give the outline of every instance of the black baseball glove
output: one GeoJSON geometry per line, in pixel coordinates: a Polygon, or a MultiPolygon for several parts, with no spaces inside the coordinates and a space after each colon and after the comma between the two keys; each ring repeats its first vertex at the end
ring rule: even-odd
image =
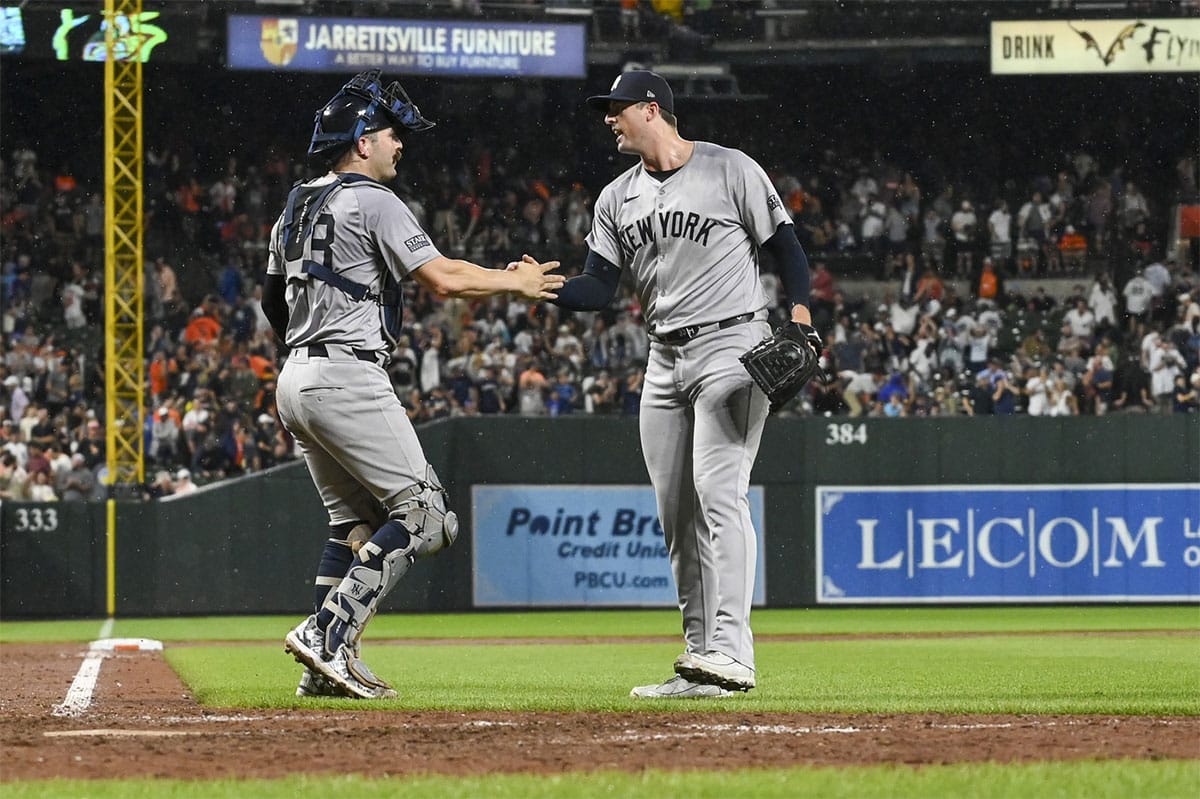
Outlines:
{"type": "Polygon", "coordinates": [[[820,354],[824,344],[814,327],[789,321],[739,358],[756,384],[766,393],[771,402],[771,412],[776,411],[790,400],[815,376],[821,373],[820,354]]]}

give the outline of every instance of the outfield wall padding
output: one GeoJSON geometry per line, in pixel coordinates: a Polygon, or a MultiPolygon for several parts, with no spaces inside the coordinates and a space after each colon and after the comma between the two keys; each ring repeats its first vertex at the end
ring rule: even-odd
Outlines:
{"type": "MultiPolygon", "coordinates": [[[[814,490],[817,485],[858,485],[1175,483],[1200,481],[1200,415],[1141,416],[1119,415],[1099,418],[958,417],[939,419],[769,419],[752,481],[765,492],[767,604],[778,608],[814,604],[814,490]]],[[[304,612],[312,599],[311,579],[326,536],[326,514],[302,464],[294,463],[162,502],[116,502],[115,607],[120,616],[304,612]]],[[[446,420],[420,429],[425,449],[447,487],[466,537],[471,529],[470,488],[478,484],[648,484],[635,418],[576,417],[553,419],[509,417],[446,420]]],[[[103,616],[106,608],[106,503],[4,503],[0,507],[0,617],[103,616]]],[[[472,609],[471,545],[462,539],[458,545],[416,565],[384,604],[389,609],[444,611],[472,609]]]]}

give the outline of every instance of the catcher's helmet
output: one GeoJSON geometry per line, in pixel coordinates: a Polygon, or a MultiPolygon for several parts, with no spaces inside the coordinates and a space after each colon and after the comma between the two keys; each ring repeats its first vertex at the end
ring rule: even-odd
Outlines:
{"type": "Polygon", "coordinates": [[[423,131],[434,127],[435,123],[424,118],[398,82],[394,81],[384,88],[379,69],[359,73],[350,81],[316,113],[314,128],[308,152],[309,157],[331,159],[340,151],[366,133],[391,127],[402,127],[411,131],[423,131]]]}

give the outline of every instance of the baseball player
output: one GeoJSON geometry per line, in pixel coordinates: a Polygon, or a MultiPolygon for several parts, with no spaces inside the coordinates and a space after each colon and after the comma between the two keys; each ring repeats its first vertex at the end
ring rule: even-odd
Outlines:
{"type": "Polygon", "coordinates": [[[401,303],[400,280],[410,277],[438,295],[470,298],[512,291],[532,300],[553,298],[564,278],[546,273],[558,265],[525,260],[518,270],[492,270],[441,255],[401,200],[384,184],[394,178],[403,147],[401,135],[433,128],[396,81],[385,87],[377,70],[354,77],[317,113],[308,156],[330,166],[327,174],[295,186],[274,229],[262,304],[269,322],[291,351],[277,381],[277,403],[280,419],[295,439],[329,515],[330,533],[317,570],[314,613],[287,634],[284,648],[306,667],[297,695],[332,694],[361,698],[395,697],[395,692],[361,661],[360,636],[382,600],[418,557],[428,556],[453,543],[458,533],[457,516],[446,508],[446,496],[383,367],[400,331],[401,303]]]}
{"type": "Polygon", "coordinates": [[[674,662],[675,676],[660,684],[635,687],[630,695],[641,698],[719,697],[755,687],[755,662],[750,620],[757,546],[748,503],[749,479],[768,412],[767,396],[755,386],[738,358],[771,333],[767,320],[768,300],[759,281],[759,249],[773,253],[792,307],[791,317],[820,352],[807,304],[810,281],[807,260],[781,201],[763,169],[745,153],[706,142],[685,140],[677,131],[671,88],[661,76],[649,71],[627,71],[617,78],[608,94],[588,98],[588,104],[603,110],[619,151],[641,159],[602,190],[597,200],[584,271],[567,282],[553,302],[573,310],[599,310],[614,298],[622,269],[630,271],[649,328],[651,345],[640,408],[641,446],[655,493],[682,613],[685,650],[674,662]]]}

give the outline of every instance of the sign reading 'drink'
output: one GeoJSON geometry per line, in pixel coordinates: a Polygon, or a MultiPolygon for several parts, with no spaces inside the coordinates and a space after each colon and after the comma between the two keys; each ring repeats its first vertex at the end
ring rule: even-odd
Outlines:
{"type": "Polygon", "coordinates": [[[1200,19],[1097,19],[1038,21],[992,21],[991,26],[991,66],[993,74],[1010,74],[1194,72],[1200,71],[1200,19]]]}
{"type": "MultiPolygon", "coordinates": [[[[677,606],[675,587],[652,487],[636,485],[594,486],[590,485],[477,485],[472,488],[474,575],[474,606],[677,606]]],[[[749,492],[750,512],[757,534],[757,574],[752,602],[757,605],[765,603],[763,487],[754,485],[749,492]]]]}
{"type": "Polygon", "coordinates": [[[1200,601],[1200,484],[851,487],[827,486],[817,488],[817,598],[819,603],[1010,602],[1123,602],[1200,601]]]}
{"type": "Polygon", "coordinates": [[[350,72],[372,68],[402,74],[457,75],[504,77],[523,76],[581,78],[586,74],[586,42],[583,24],[531,24],[525,23],[313,17],[272,17],[230,14],[227,25],[227,67],[234,69],[350,72]]]}

